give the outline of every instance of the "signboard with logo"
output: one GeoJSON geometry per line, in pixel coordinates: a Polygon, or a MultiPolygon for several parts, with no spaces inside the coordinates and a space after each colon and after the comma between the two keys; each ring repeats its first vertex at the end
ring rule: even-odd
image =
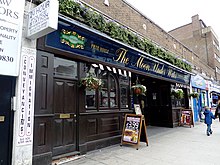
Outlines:
{"type": "Polygon", "coordinates": [[[19,128],[17,141],[17,145],[22,145],[31,144],[33,141],[33,124],[34,104],[35,84],[35,78],[36,58],[36,50],[34,49],[27,48],[23,47],[22,50],[21,56],[20,75],[19,87],[20,91],[19,90],[20,95],[18,96],[19,102],[18,101],[19,106],[18,110],[19,116],[19,128]]]}
{"type": "Polygon", "coordinates": [[[193,116],[192,111],[191,109],[182,109],[181,112],[180,125],[186,125],[190,126],[191,129],[192,124],[194,128],[193,116]]]}
{"type": "Polygon", "coordinates": [[[206,88],[206,83],[205,79],[198,75],[194,76],[191,77],[191,81],[192,87],[193,87],[205,90],[206,88]]]}
{"type": "Polygon", "coordinates": [[[21,45],[22,31],[23,19],[25,0],[19,0],[19,6],[18,4],[18,0],[0,0],[0,75],[18,76],[19,70],[20,51],[21,45]]]}
{"type": "Polygon", "coordinates": [[[182,70],[170,65],[170,64],[160,60],[150,55],[122,44],[113,41],[107,37],[104,37],[97,34],[74,25],[74,26],[70,23],[59,22],[58,30],[47,35],[46,40],[46,46],[49,47],[60,50],[65,51],[76,54],[79,56],[82,56],[116,66],[123,67],[138,71],[143,73],[146,75],[150,75],[160,79],[161,78],[175,81],[180,83],[189,84],[190,74],[182,70]]]}
{"type": "Polygon", "coordinates": [[[36,7],[32,9],[29,13],[28,26],[27,37],[31,39],[35,39],[45,35],[57,29],[58,21],[58,7],[59,5],[58,0],[47,0],[45,1],[36,7]]]}

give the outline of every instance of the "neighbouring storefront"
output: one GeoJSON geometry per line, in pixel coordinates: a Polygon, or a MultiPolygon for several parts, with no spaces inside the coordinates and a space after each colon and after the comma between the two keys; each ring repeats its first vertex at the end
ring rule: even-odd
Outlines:
{"type": "Polygon", "coordinates": [[[115,144],[120,143],[124,117],[126,113],[133,113],[133,104],[137,103],[141,104],[142,110],[147,120],[148,125],[171,127],[177,126],[179,119],[179,111],[181,107],[188,108],[188,99],[187,94],[190,78],[190,73],[172,65],[164,61],[115,40],[102,33],[80,23],[76,21],[59,16],[59,25],[57,30],[38,40],[36,82],[34,142],[33,160],[34,164],[45,164],[61,157],[86,152],[115,144]],[[103,85],[94,90],[83,86],[85,82],[81,79],[97,78],[103,80],[103,85]],[[139,96],[134,96],[131,87],[137,82],[146,86],[147,91],[145,95],[139,96]],[[171,97],[171,92],[180,89],[186,95],[171,97]]]}
{"type": "MultiPolygon", "coordinates": [[[[19,118],[20,110],[14,103],[18,101],[17,98],[19,98],[16,88],[20,87],[17,82],[19,79],[19,71],[21,52],[22,29],[24,8],[24,0],[19,1],[19,6],[16,0],[11,0],[9,1],[0,1],[0,63],[0,123],[0,165],[9,165],[13,164],[14,158],[17,153],[17,148],[19,148],[15,142],[19,136],[16,131],[18,127],[16,122],[19,118]],[[15,112],[16,108],[19,111],[15,112]]],[[[24,124],[26,128],[26,120],[24,124]]]]}
{"type": "Polygon", "coordinates": [[[220,86],[215,83],[214,83],[210,81],[209,82],[209,90],[210,98],[209,100],[211,107],[215,108],[217,105],[220,99],[220,86]]]}
{"type": "Polygon", "coordinates": [[[191,79],[192,91],[198,93],[199,95],[198,97],[194,98],[193,99],[193,106],[194,116],[194,120],[195,122],[199,121],[200,118],[201,120],[201,113],[202,107],[207,106],[207,92],[209,92],[205,90],[207,90],[206,86],[206,82],[204,78],[203,78],[199,75],[194,75],[196,76],[191,76],[191,79]]]}

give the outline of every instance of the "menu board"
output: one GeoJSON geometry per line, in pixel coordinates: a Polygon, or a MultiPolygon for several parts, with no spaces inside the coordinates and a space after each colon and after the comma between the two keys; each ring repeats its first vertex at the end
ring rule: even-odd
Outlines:
{"type": "Polygon", "coordinates": [[[123,143],[125,143],[135,145],[137,146],[137,150],[139,145],[141,132],[143,132],[145,135],[145,139],[147,146],[148,144],[147,135],[146,131],[146,127],[145,120],[143,115],[130,114],[126,114],[125,117],[124,121],[124,125],[122,134],[121,145],[121,147],[123,143]],[[142,128],[142,124],[144,124],[143,126],[142,128]]]}
{"type": "Polygon", "coordinates": [[[125,126],[123,136],[123,141],[125,141],[131,143],[137,144],[138,142],[139,135],[140,131],[140,126],[142,118],[142,117],[138,115],[136,116],[131,116],[127,115],[125,119],[126,120],[125,122],[125,126]]]}
{"type": "Polygon", "coordinates": [[[180,124],[183,125],[189,125],[191,127],[192,124],[194,126],[193,120],[192,111],[191,109],[183,109],[182,111],[181,109],[181,113],[180,124]]]}

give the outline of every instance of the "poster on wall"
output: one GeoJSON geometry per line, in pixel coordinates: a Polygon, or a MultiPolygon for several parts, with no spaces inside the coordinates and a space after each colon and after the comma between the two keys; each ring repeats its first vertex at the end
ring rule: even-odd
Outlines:
{"type": "Polygon", "coordinates": [[[19,116],[18,126],[18,130],[17,145],[22,145],[31,144],[33,140],[33,124],[34,104],[35,84],[35,78],[36,58],[36,50],[34,49],[26,48],[22,48],[21,61],[20,72],[18,90],[19,88],[18,103],[18,108],[17,112],[19,116]]]}
{"type": "Polygon", "coordinates": [[[20,57],[22,32],[23,18],[25,2],[25,0],[19,0],[19,6],[18,4],[18,0],[0,0],[0,75],[18,76],[19,70],[19,63],[20,57]]]}
{"type": "Polygon", "coordinates": [[[136,115],[142,115],[142,113],[141,109],[140,104],[134,104],[134,107],[136,115]]]}

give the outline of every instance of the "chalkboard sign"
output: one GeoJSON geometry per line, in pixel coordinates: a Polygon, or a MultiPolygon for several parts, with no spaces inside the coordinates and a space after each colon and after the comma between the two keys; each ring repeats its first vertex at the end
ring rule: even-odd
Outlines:
{"type": "Polygon", "coordinates": [[[190,126],[190,129],[192,124],[194,127],[193,117],[192,110],[190,109],[182,109],[181,112],[180,121],[180,125],[186,125],[190,126]]]}
{"type": "Polygon", "coordinates": [[[146,129],[145,120],[143,116],[144,115],[127,114],[126,114],[124,122],[124,125],[122,134],[121,145],[124,143],[129,144],[136,145],[138,150],[138,148],[140,140],[140,136],[142,128],[142,124],[144,124],[144,132],[146,137],[146,141],[147,145],[148,145],[146,129]]]}

